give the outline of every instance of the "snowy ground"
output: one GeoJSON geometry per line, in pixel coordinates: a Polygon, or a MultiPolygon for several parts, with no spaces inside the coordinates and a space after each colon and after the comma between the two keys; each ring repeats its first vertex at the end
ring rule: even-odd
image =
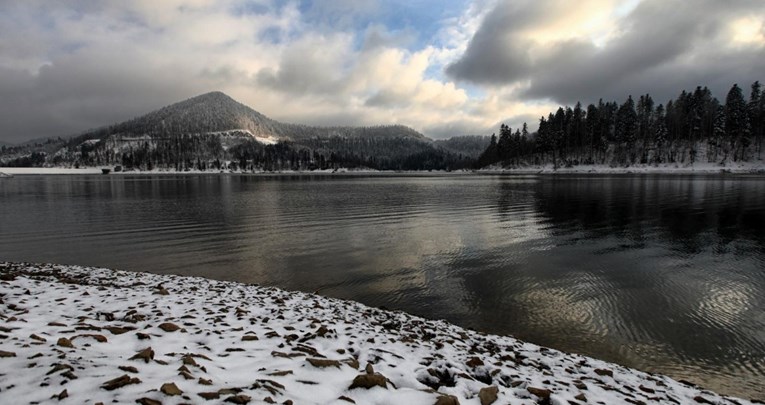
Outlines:
{"type": "Polygon", "coordinates": [[[194,403],[367,404],[583,404],[697,403],[746,404],[750,401],[725,397],[657,375],[648,374],[590,358],[566,354],[506,337],[480,334],[440,321],[429,321],[398,312],[383,311],[352,302],[270,288],[189,277],[165,276],[69,266],[0,263],[0,403],[118,403],[165,404],[194,403]]]}
{"type": "Polygon", "coordinates": [[[754,163],[750,162],[732,162],[725,165],[717,163],[676,164],[646,165],[638,165],[626,167],[612,167],[608,165],[579,165],[568,168],[564,167],[555,168],[552,164],[537,166],[528,166],[517,168],[504,168],[500,166],[494,166],[479,170],[480,172],[487,173],[546,174],[558,173],[563,174],[647,174],[714,174],[731,173],[742,174],[757,173],[761,174],[765,173],[765,165],[761,162],[754,163]]]}

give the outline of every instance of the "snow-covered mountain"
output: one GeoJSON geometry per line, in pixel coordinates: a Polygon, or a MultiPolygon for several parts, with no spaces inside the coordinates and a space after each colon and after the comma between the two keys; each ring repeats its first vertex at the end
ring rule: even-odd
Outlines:
{"type": "Polygon", "coordinates": [[[249,134],[259,140],[273,140],[296,141],[315,137],[323,138],[335,136],[352,137],[364,136],[387,137],[406,137],[427,140],[422,134],[410,128],[398,125],[371,127],[320,127],[282,123],[271,119],[221,92],[216,91],[200,95],[165,107],[125,122],[86,133],[84,137],[96,137],[101,138],[105,135],[142,136],[163,137],[176,134],[205,134],[228,133],[238,131],[249,134]]]}
{"type": "Polygon", "coordinates": [[[180,169],[226,165],[233,160],[238,168],[257,169],[301,169],[351,167],[366,167],[378,169],[442,169],[468,167],[471,163],[478,138],[448,143],[436,142],[411,128],[399,125],[360,127],[322,127],[283,123],[271,119],[221,92],[210,92],[165,107],[128,121],[95,129],[67,139],[54,138],[41,142],[29,142],[5,152],[0,158],[0,165],[82,165],[86,166],[120,164],[130,167],[172,167],[180,169]]]}

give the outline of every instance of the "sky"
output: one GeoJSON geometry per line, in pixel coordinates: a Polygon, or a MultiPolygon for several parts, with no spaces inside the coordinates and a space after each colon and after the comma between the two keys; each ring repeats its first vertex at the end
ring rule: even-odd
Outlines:
{"type": "Polygon", "coordinates": [[[765,80],[765,0],[388,0],[327,0],[321,1],[235,0],[0,0],[0,141],[13,143],[35,138],[69,135],[139,116],[160,107],[211,91],[221,91],[262,113],[285,122],[319,125],[405,124],[435,139],[468,134],[490,135],[502,122],[516,128],[526,121],[533,130],[541,117],[561,105],[626,99],[627,95],[651,94],[657,103],[664,103],[684,90],[707,85],[720,100],[735,82],[746,89],[756,80],[765,80]]]}

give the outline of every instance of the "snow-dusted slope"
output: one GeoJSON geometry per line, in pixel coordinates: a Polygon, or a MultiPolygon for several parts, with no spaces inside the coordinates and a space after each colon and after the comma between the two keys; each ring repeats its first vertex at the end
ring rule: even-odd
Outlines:
{"type": "Polygon", "coordinates": [[[271,119],[247,106],[236,101],[222,92],[210,92],[162,108],[131,120],[84,134],[83,138],[95,137],[99,139],[117,135],[149,135],[160,138],[177,134],[201,134],[218,133],[239,130],[245,130],[255,137],[264,139],[297,140],[319,137],[324,138],[333,136],[360,137],[371,135],[379,137],[409,137],[419,139],[426,139],[423,135],[407,127],[394,125],[374,127],[317,127],[282,123],[271,119]]]}
{"type": "Polygon", "coordinates": [[[128,403],[157,404],[204,403],[367,404],[466,404],[599,403],[603,404],[652,403],[750,403],[744,400],[723,397],[664,377],[647,374],[590,358],[562,353],[505,337],[480,334],[440,321],[429,321],[398,312],[382,311],[356,303],[277,289],[195,278],[157,275],[77,267],[0,263],[0,403],[128,403]]]}

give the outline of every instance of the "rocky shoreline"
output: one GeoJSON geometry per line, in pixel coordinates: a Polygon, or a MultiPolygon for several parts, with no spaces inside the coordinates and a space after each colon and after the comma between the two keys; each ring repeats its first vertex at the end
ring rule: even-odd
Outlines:
{"type": "Polygon", "coordinates": [[[267,287],[189,277],[169,276],[62,265],[0,262],[0,403],[100,403],[179,404],[183,403],[374,404],[631,404],[654,403],[683,404],[749,404],[755,402],[720,395],[664,376],[646,373],[583,356],[567,354],[506,337],[478,333],[446,323],[373,308],[358,303],[267,287]]]}

